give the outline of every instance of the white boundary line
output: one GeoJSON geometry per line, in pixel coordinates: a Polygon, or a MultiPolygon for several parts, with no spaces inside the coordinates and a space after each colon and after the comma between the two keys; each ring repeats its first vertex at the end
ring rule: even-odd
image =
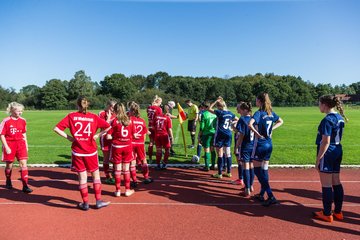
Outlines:
{"type": "MultiPolygon", "coordinates": [[[[150,202],[130,202],[126,203],[122,202],[113,202],[109,205],[125,206],[132,205],[155,206],[184,206],[188,207],[197,206],[195,207],[202,206],[257,206],[261,206],[261,203],[207,203],[205,202],[195,203],[167,202],[169,203],[162,202],[164,203],[150,202]]],[[[0,206],[3,205],[58,205],[71,206],[75,206],[74,204],[59,202],[43,202],[41,203],[17,202],[0,202],[0,206]]],[[[285,202],[279,204],[273,207],[296,206],[300,207],[305,206],[322,206],[322,203],[297,203],[299,204],[289,202],[285,202]]],[[[344,203],[342,207],[360,207],[360,204],[348,204],[344,203]]],[[[91,203],[89,204],[93,205],[96,203],[91,203]]]]}
{"type": "MultiPolygon", "coordinates": [[[[202,183],[206,182],[217,183],[225,183],[232,184],[232,180],[218,180],[214,179],[202,180],[179,179],[158,179],[153,181],[163,183],[175,183],[188,182],[192,182],[196,183],[197,182],[202,183]]],[[[271,180],[268,182],[273,183],[320,183],[320,180],[271,180]]],[[[42,179],[36,180],[30,179],[27,181],[32,182],[78,182],[78,180],[64,179],[42,179]]],[[[344,183],[360,183],[360,180],[346,180],[340,182],[344,183]]],[[[12,180],[12,182],[23,182],[19,179],[15,180],[12,180]]],[[[0,182],[4,182],[7,180],[3,179],[0,182]]],[[[89,180],[88,182],[89,184],[93,181],[89,180]]]]}
{"type": "MultiPolygon", "coordinates": [[[[268,166],[271,168],[314,168],[314,165],[312,164],[299,165],[295,164],[273,164],[268,166]]],[[[29,167],[37,167],[42,168],[53,167],[66,168],[70,168],[71,164],[70,163],[68,164],[28,164],[29,167]]],[[[198,168],[203,167],[206,165],[202,164],[167,164],[167,167],[182,168],[198,168]]],[[[360,168],[360,165],[341,165],[342,168],[360,168]]],[[[238,167],[237,163],[232,165],[233,169],[238,167]]],[[[156,167],[156,164],[149,164],[150,167],[156,167]]],[[[5,164],[0,164],[0,167],[5,167],[5,164]]],[[[15,166],[18,166],[18,163],[14,163],[15,166]]],[[[102,167],[102,164],[99,164],[100,167],[102,167]]]]}

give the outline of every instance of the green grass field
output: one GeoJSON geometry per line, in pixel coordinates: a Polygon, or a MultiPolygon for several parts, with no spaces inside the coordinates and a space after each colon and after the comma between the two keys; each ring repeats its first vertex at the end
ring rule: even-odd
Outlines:
{"type": "MultiPolygon", "coordinates": [[[[296,107],[291,108],[274,108],[275,112],[282,117],[284,121],[284,125],[273,132],[273,140],[274,148],[272,156],[271,163],[276,164],[314,164],[316,152],[315,140],[317,132],[317,126],[324,115],[320,113],[317,107],[296,107]]],[[[70,163],[71,152],[70,149],[70,143],[56,134],[52,130],[56,123],[62,119],[69,111],[25,111],[23,117],[27,119],[29,150],[29,164],[42,163],[58,163],[56,164],[70,163]]],[[[360,131],[360,112],[358,109],[346,108],[346,114],[350,120],[346,125],[342,143],[344,151],[343,164],[360,164],[360,143],[356,140],[360,131]]],[[[188,157],[185,157],[182,141],[181,131],[177,120],[173,120],[174,144],[174,149],[178,155],[170,158],[170,163],[190,163],[190,159],[192,155],[196,154],[196,149],[187,149],[188,157]]],[[[190,136],[186,129],[188,124],[185,122],[184,126],[187,144],[191,143],[190,136]]],[[[1,119],[7,116],[4,112],[0,114],[1,119]]],[[[237,113],[233,107],[232,112],[237,113]]],[[[146,116],[144,110],[142,115],[146,116]]],[[[99,111],[92,111],[96,113],[99,111]]]]}

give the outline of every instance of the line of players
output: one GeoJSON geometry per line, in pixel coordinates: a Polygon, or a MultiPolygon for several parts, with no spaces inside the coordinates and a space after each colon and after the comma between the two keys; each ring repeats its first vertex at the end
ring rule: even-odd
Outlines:
{"type": "MultiPolygon", "coordinates": [[[[140,118],[140,108],[134,101],[129,104],[127,113],[122,103],[109,102],[106,110],[98,115],[88,112],[89,102],[86,97],[79,97],[77,103],[78,111],[70,113],[55,126],[54,131],[61,136],[72,142],[72,170],[78,173],[79,179],[79,188],[83,201],[77,206],[83,210],[89,210],[88,196],[87,171],[92,174],[96,203],[95,208],[101,208],[110,204],[101,200],[101,185],[98,162],[97,146],[95,140],[101,136],[101,144],[104,155],[104,168],[106,177],[110,180],[109,165],[109,159],[114,164],[115,196],[120,196],[120,177],[123,172],[125,185],[125,196],[131,196],[134,192],[130,187],[130,175],[136,183],[136,160],[142,164],[145,183],[152,183],[146,160],[144,143],[146,134],[150,134],[149,156],[152,157],[152,149],[154,141],[156,145],[156,160],[158,169],[166,169],[172,140],[171,120],[168,114],[163,114],[160,107],[162,99],[156,96],[151,106],[147,109],[149,120],[149,133],[144,120],[140,118]],[[164,160],[161,166],[162,148],[165,149],[164,160]],[[69,128],[71,136],[65,132],[65,128],[69,128]],[[97,133],[98,128],[102,130],[97,133]]],[[[222,168],[224,155],[228,171],[223,176],[230,176],[231,156],[231,126],[233,121],[237,122],[235,129],[237,129],[235,151],[241,160],[240,166],[244,163],[244,174],[240,170],[239,175],[244,175],[245,188],[245,196],[249,196],[253,190],[252,183],[256,174],[261,186],[260,193],[254,196],[268,206],[277,203],[269,184],[268,166],[272,150],[272,131],[283,124],[282,119],[272,111],[271,102],[267,93],[263,93],[256,98],[256,105],[260,109],[251,115],[252,108],[250,103],[241,103],[236,107],[241,116],[238,120],[234,114],[227,110],[225,101],[220,97],[212,104],[203,103],[202,107],[204,111],[201,118],[200,129],[200,136],[205,152],[205,170],[207,171],[215,165],[213,146],[216,148],[218,159],[218,172],[213,177],[222,178],[222,168]],[[209,168],[210,150],[212,166],[209,168]],[[269,197],[264,200],[265,191],[269,197]]],[[[339,176],[342,153],[341,141],[344,125],[345,116],[341,101],[334,95],[324,95],[319,100],[319,110],[327,115],[321,122],[318,129],[316,168],[319,172],[323,195],[324,211],[314,212],[314,217],[325,221],[342,220],[343,216],[341,211],[344,193],[339,176]],[[333,200],[335,204],[335,210],[331,213],[331,207],[333,200]]],[[[13,163],[15,158],[19,161],[24,194],[33,192],[28,185],[28,171],[27,167],[28,149],[26,134],[26,121],[21,116],[24,106],[12,101],[6,110],[10,116],[4,119],[0,125],[0,135],[3,147],[2,152],[2,161],[6,163],[5,172],[7,189],[12,189],[11,176],[13,163]]]]}

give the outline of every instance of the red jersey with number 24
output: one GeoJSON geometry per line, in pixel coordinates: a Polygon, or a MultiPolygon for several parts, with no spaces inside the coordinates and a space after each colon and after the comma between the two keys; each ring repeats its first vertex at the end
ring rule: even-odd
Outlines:
{"type": "Polygon", "coordinates": [[[78,112],[71,112],[57,124],[56,127],[63,131],[67,128],[69,128],[71,134],[75,140],[72,144],[72,149],[75,153],[88,154],[93,153],[97,151],[97,146],[95,141],[93,138],[99,128],[106,129],[111,125],[93,113],[87,112],[86,114],[78,112]]]}

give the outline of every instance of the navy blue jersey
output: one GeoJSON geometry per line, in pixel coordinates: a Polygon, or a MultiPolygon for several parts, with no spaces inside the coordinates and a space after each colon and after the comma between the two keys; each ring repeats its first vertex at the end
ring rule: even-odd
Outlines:
{"type": "Polygon", "coordinates": [[[338,113],[328,113],[322,120],[318,128],[318,132],[316,140],[316,144],[319,145],[321,144],[322,138],[323,135],[328,136],[330,136],[330,145],[339,145],[341,141],[344,127],[345,127],[344,120],[340,114],[338,113]]]}
{"type": "Polygon", "coordinates": [[[216,134],[221,134],[229,136],[231,136],[231,126],[232,122],[235,118],[235,116],[232,112],[228,111],[220,110],[215,110],[214,112],[217,117],[217,121],[216,134]]]}
{"type": "Polygon", "coordinates": [[[253,148],[254,140],[254,132],[252,132],[248,126],[249,122],[250,122],[251,116],[242,116],[238,121],[236,127],[237,131],[242,134],[244,135],[244,136],[241,147],[243,149],[248,148],[252,149],[253,148]]]}
{"type": "Polygon", "coordinates": [[[279,116],[274,112],[273,111],[269,116],[267,112],[262,110],[257,110],[259,111],[256,111],[252,118],[255,120],[255,125],[257,125],[257,131],[258,131],[260,135],[264,136],[264,139],[260,139],[258,140],[259,142],[266,141],[271,141],[271,135],[272,131],[273,123],[278,121],[279,120],[279,116]]]}

